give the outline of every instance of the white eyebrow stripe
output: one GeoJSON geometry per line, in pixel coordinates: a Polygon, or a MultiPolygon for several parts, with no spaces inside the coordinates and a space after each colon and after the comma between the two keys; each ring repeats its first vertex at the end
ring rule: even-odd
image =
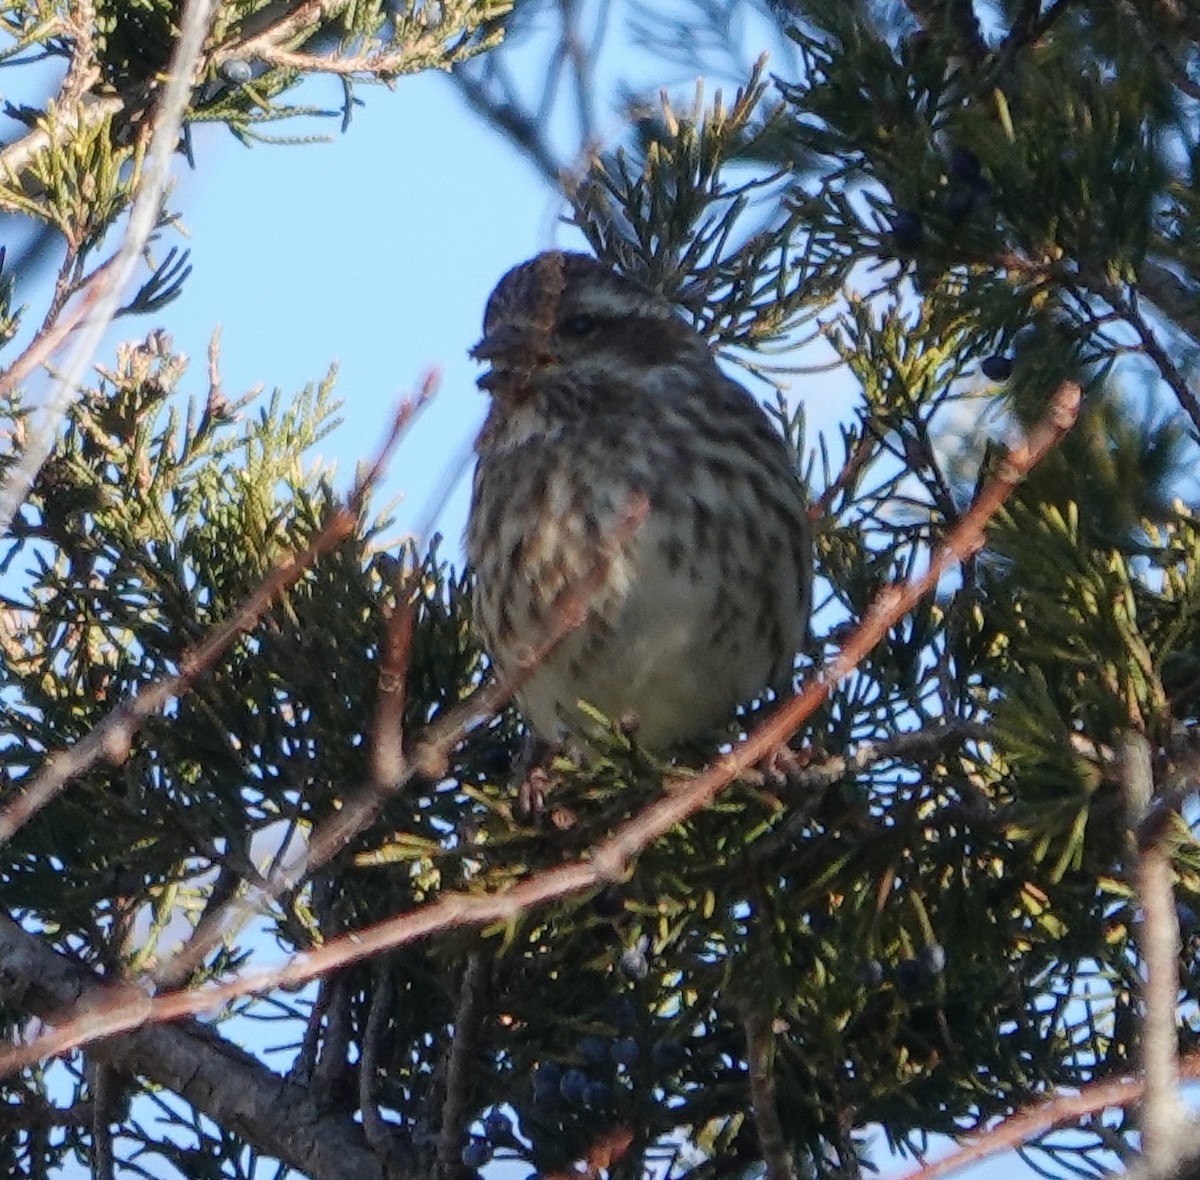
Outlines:
{"type": "Polygon", "coordinates": [[[576,305],[579,311],[605,318],[618,318],[634,312],[639,315],[660,319],[670,318],[673,313],[669,305],[651,297],[641,296],[639,292],[629,291],[614,291],[606,287],[594,286],[578,293],[576,305]]]}

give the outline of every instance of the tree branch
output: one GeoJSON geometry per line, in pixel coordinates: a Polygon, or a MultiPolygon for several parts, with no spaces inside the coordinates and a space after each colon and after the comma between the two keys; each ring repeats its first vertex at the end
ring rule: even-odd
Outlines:
{"type": "Polygon", "coordinates": [[[775,1045],[771,1022],[764,1014],[755,1012],[747,1016],[744,1021],[752,1112],[759,1147],[766,1170],[766,1180],[796,1180],[797,1174],[792,1156],[788,1148],[776,1101],[774,1069],[775,1045]]]}
{"type": "Polygon", "coordinates": [[[1120,759],[1130,831],[1131,866],[1142,913],[1139,940],[1144,976],[1142,981],[1141,1052],[1145,1091],[1141,1121],[1142,1151],[1151,1167],[1169,1169],[1176,1159],[1176,1140],[1185,1115],[1179,1096],[1179,1074],[1177,1018],[1180,935],[1173,890],[1173,872],[1166,841],[1171,810],[1162,815],[1152,811],[1155,795],[1150,744],[1142,733],[1128,732],[1123,742],[1120,759]]]}
{"type": "MultiPolygon", "coordinates": [[[[941,1160],[923,1165],[903,1175],[899,1180],[938,1180],[998,1154],[1030,1143],[1056,1129],[1074,1124],[1085,1118],[1109,1109],[1125,1108],[1141,1100],[1145,1092],[1145,1084],[1140,1078],[1118,1078],[1083,1086],[1078,1093],[1055,1095],[1042,1103],[1020,1110],[941,1160]]],[[[1191,1081],[1200,1079],[1200,1053],[1192,1053],[1180,1061],[1180,1076],[1191,1081]]],[[[1168,1180],[1156,1174],[1141,1172],[1139,1180],[1168,1180]]],[[[1200,1155],[1200,1137],[1193,1136],[1189,1145],[1200,1155]]]]}
{"type": "Polygon", "coordinates": [[[473,1064],[484,1013],[483,1003],[488,984],[490,959],[478,950],[469,955],[463,976],[450,1042],[437,1155],[439,1173],[445,1178],[451,1178],[460,1162],[474,1071],[473,1064]]]}
{"type": "MultiPolygon", "coordinates": [[[[1136,305],[1137,288],[1133,289],[1132,296],[1128,296],[1114,283],[1101,280],[1089,282],[1090,286],[1108,302],[1135,331],[1145,353],[1156,366],[1164,382],[1170,387],[1181,407],[1191,420],[1194,427],[1200,434],[1200,402],[1181,372],[1158,339],[1152,327],[1136,305]]],[[[1164,279],[1160,286],[1160,292],[1168,289],[1164,279]]]]}
{"type": "MultiPolygon", "coordinates": [[[[206,1027],[189,1022],[174,1026],[148,1026],[123,1035],[96,1041],[88,1052],[93,1060],[145,1078],[176,1093],[218,1123],[315,1180],[387,1180],[387,1173],[366,1143],[360,1128],[350,1118],[330,1116],[317,1106],[306,1088],[286,1081],[206,1027]]],[[[98,999],[114,994],[111,986],[82,965],[53,950],[0,913],[0,993],[7,1005],[43,1018],[65,1010],[83,1012],[98,999]]],[[[126,987],[126,1003],[145,1004],[150,997],[126,987]]]]}

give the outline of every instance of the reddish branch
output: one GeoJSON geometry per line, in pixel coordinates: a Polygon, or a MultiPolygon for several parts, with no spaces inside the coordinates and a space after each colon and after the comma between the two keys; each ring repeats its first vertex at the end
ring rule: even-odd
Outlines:
{"type": "Polygon", "coordinates": [[[280,967],[245,972],[223,983],[151,997],[139,992],[132,1003],[128,987],[95,1004],[87,1014],[74,1018],[64,1015],[57,1027],[28,1044],[0,1054],[0,1075],[104,1036],[213,1009],[240,997],[278,987],[293,988],[347,965],[452,928],[514,923],[524,911],[620,879],[640,851],[708,804],[728,784],[783,743],[826,698],[830,692],[944,574],[954,564],[973,554],[983,542],[985,526],[1014,488],[1076,420],[1081,395],[1078,385],[1068,382],[1058,388],[1045,419],[1010,454],[930,560],[929,568],[906,583],[885,589],[842,649],[796,698],[778,707],[762,725],[696,778],[671,780],[664,795],[598,843],[580,860],[541,872],[504,891],[487,895],[456,894],[296,955],[280,967]]]}
{"type": "MultiPolygon", "coordinates": [[[[943,1159],[923,1166],[904,1175],[900,1180],[936,1180],[996,1155],[1019,1147],[1056,1129],[1078,1123],[1082,1119],[1108,1110],[1127,1107],[1141,1100],[1145,1092],[1145,1082],[1139,1078],[1118,1078],[1085,1086],[1076,1094],[1057,1095],[1045,1102],[1018,1112],[943,1159]]],[[[1200,1080],[1200,1051],[1186,1056],[1180,1061],[1180,1077],[1187,1080],[1200,1080]]]]}

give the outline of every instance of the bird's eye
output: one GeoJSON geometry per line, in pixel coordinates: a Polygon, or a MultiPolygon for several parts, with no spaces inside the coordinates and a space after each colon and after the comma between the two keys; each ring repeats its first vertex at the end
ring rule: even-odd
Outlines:
{"type": "Polygon", "coordinates": [[[580,314],[565,318],[559,325],[559,331],[568,337],[581,338],[588,336],[597,328],[597,320],[592,315],[580,314]]]}

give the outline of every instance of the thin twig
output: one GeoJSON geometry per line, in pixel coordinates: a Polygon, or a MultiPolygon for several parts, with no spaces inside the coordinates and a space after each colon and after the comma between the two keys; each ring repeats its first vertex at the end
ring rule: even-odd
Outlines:
{"type": "Polygon", "coordinates": [[[344,1076],[350,1067],[349,1051],[354,1035],[350,1009],[351,995],[349,981],[345,975],[339,974],[330,981],[319,1053],[313,1069],[311,1087],[314,1093],[323,1094],[334,1092],[340,1088],[344,1076]]]}
{"type": "Polygon", "coordinates": [[[790,848],[796,838],[808,825],[826,790],[838,782],[853,778],[881,762],[892,761],[915,762],[942,755],[968,741],[984,741],[990,734],[984,725],[963,720],[953,720],[878,742],[863,741],[846,754],[832,756],[822,761],[786,771],[787,810],[780,823],[746,848],[741,863],[748,868],[770,862],[783,851],[790,848]]]}
{"type": "MultiPolygon", "coordinates": [[[[1017,1112],[941,1160],[926,1164],[902,1176],[898,1180],[937,1180],[996,1155],[1031,1142],[1054,1130],[1107,1110],[1125,1108],[1141,1100],[1146,1090],[1142,1078],[1118,1078],[1090,1084],[1081,1088],[1078,1093],[1057,1095],[1044,1102],[1017,1112]]],[[[1184,1057],[1180,1062],[1180,1077],[1189,1080],[1200,1080],[1200,1050],[1184,1057]]]]}
{"type": "Polygon", "coordinates": [[[414,617],[412,589],[408,579],[402,576],[395,589],[396,601],[386,620],[384,640],[380,656],[377,684],[377,695],[370,740],[371,781],[382,787],[398,784],[403,780],[405,767],[403,753],[403,720],[414,617]]]}
{"type": "Polygon", "coordinates": [[[746,1017],[744,1023],[747,1048],[747,1060],[753,1120],[767,1180],[796,1180],[797,1175],[793,1158],[788,1148],[777,1105],[774,1069],[775,1045],[770,1019],[761,1013],[755,1011],[746,1017]]]}
{"type": "Polygon", "coordinates": [[[306,1020],[305,1029],[296,1058],[287,1073],[287,1080],[305,1088],[310,1085],[319,1054],[322,1027],[330,998],[332,980],[328,979],[321,979],[306,1020]]]}
{"type": "Polygon", "coordinates": [[[293,956],[280,966],[245,972],[225,982],[151,997],[136,988],[119,988],[78,1018],[64,1017],[50,1032],[0,1055],[0,1076],[100,1037],[209,1010],[241,997],[277,987],[297,987],[342,967],[453,928],[513,923],[529,909],[621,879],[632,860],[648,845],[709,804],[733,779],[784,743],[868,653],[953,564],[975,552],[983,542],[985,526],[1019,482],[1076,421],[1081,395],[1078,384],[1064,381],[1051,400],[1050,410],[1024,443],[1014,449],[931,558],[928,569],[902,585],[883,589],[860,626],[822,671],[795,698],[780,705],[759,727],[695,778],[670,780],[664,795],[593,846],[580,860],[540,872],[494,895],[458,893],[293,956]]]}
{"type": "Polygon", "coordinates": [[[1191,420],[1196,430],[1200,434],[1200,402],[1181,372],[1158,339],[1153,329],[1137,307],[1136,299],[1127,297],[1115,284],[1104,282],[1095,285],[1099,292],[1133,329],[1139,338],[1144,352],[1156,366],[1162,379],[1174,393],[1179,404],[1191,420]]]}
{"type": "Polygon", "coordinates": [[[1167,823],[1148,823],[1155,795],[1150,745],[1144,734],[1128,731],[1122,744],[1120,761],[1130,832],[1130,856],[1143,918],[1138,935],[1143,966],[1140,1050],[1146,1092],[1141,1114],[1142,1150],[1151,1168],[1169,1169],[1175,1156],[1175,1145],[1184,1116],[1179,1094],[1177,1011],[1179,980],[1180,933],[1173,892],[1173,875],[1167,843],[1167,823]]]}
{"type": "Polygon", "coordinates": [[[394,986],[389,965],[383,961],[374,974],[374,987],[367,1022],[363,1032],[359,1068],[359,1103],[364,1133],[369,1145],[379,1154],[385,1154],[393,1133],[393,1128],[383,1117],[376,1102],[377,1076],[381,1071],[380,1053],[394,1005],[394,986]]]}
{"type": "Polygon", "coordinates": [[[1147,258],[1138,269],[1137,286],[1140,295],[1147,299],[1180,330],[1200,344],[1200,314],[1197,310],[1198,299],[1196,294],[1166,266],[1147,258]]]}
{"type": "Polygon", "coordinates": [[[441,1175],[451,1177],[460,1162],[465,1129],[469,1117],[472,1082],[476,1075],[475,1060],[489,976],[490,957],[477,950],[469,955],[463,976],[448,1049],[448,1062],[445,1074],[445,1093],[441,1111],[440,1130],[437,1149],[437,1163],[441,1175]]]}
{"type": "Polygon", "coordinates": [[[311,30],[336,15],[338,10],[345,7],[345,0],[301,0],[301,2],[274,11],[283,13],[280,18],[266,28],[260,28],[244,40],[227,45],[214,54],[214,61],[218,64],[234,58],[257,57],[267,55],[283,45],[300,39],[311,30]]]}
{"type": "Polygon", "coordinates": [[[815,522],[822,520],[826,517],[837,494],[854,480],[870,459],[879,443],[878,438],[865,428],[847,456],[838,474],[821,495],[809,508],[808,513],[810,521],[815,522]]]}

